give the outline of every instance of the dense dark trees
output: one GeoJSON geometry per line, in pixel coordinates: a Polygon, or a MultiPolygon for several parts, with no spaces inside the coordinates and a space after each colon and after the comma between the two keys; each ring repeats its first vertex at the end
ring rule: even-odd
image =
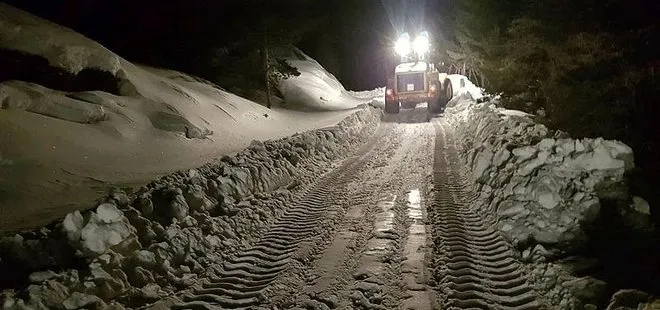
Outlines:
{"type": "Polygon", "coordinates": [[[561,0],[461,0],[454,3],[450,16],[444,16],[452,22],[445,33],[451,47],[443,55],[457,70],[470,76],[493,93],[501,93],[505,104],[510,107],[544,115],[540,119],[554,128],[564,130],[579,136],[603,136],[622,140],[634,147],[637,159],[650,179],[657,180],[660,172],[660,149],[656,119],[659,115],[660,81],[658,75],[660,68],[660,26],[657,21],[660,11],[660,2],[649,0],[610,0],[604,1],[582,0],[577,1],[561,0]]]}

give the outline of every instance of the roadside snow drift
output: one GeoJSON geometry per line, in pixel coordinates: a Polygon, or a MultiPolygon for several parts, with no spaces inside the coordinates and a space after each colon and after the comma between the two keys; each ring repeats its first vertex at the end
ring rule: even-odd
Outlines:
{"type": "Polygon", "coordinates": [[[303,192],[331,167],[333,160],[340,160],[367,141],[377,126],[379,114],[375,108],[364,108],[347,117],[335,126],[312,131],[273,141],[253,141],[247,149],[198,168],[173,173],[152,182],[129,195],[120,190],[112,192],[91,210],[68,213],[63,220],[38,230],[0,239],[0,285],[12,280],[31,283],[24,291],[6,290],[0,293],[0,306],[3,310],[36,309],[109,309],[133,308],[161,300],[194,284],[199,277],[207,277],[215,273],[212,267],[232,256],[243,246],[260,236],[276,218],[282,215],[296,195],[303,192]]]}
{"type": "Polygon", "coordinates": [[[483,212],[496,217],[498,229],[516,245],[522,248],[539,244],[570,251],[582,246],[586,240],[585,228],[598,217],[603,199],[631,204],[629,211],[635,210],[625,182],[625,173],[634,167],[632,149],[621,142],[601,139],[573,139],[563,135],[554,136],[544,125],[534,123],[530,116],[522,112],[498,108],[495,101],[477,103],[465,94],[452,100],[446,112],[447,117],[461,135],[464,160],[472,171],[472,177],[479,191],[486,199],[483,212]]]}
{"type": "MultiPolygon", "coordinates": [[[[272,110],[227,92],[208,82],[179,72],[134,65],[80,34],[4,4],[0,3],[0,110],[0,197],[0,233],[44,224],[76,209],[85,208],[103,192],[108,183],[124,186],[133,186],[178,169],[198,167],[222,155],[242,150],[253,140],[275,139],[312,129],[334,125],[355,110],[316,113],[279,109],[272,110]]],[[[314,61],[309,59],[298,63],[304,68],[304,78],[286,82],[301,109],[319,109],[320,97],[333,98],[331,108],[350,109],[365,101],[342,95],[345,89],[314,61]]]]}
{"type": "Polygon", "coordinates": [[[280,81],[278,87],[288,105],[315,110],[342,110],[354,108],[361,104],[371,104],[375,106],[384,105],[384,88],[377,89],[373,91],[361,92],[348,92],[344,87],[334,76],[326,70],[315,60],[306,55],[301,51],[296,49],[291,57],[287,59],[290,65],[298,69],[301,75],[280,81]]]}
{"type": "MultiPolygon", "coordinates": [[[[459,137],[461,154],[479,197],[472,206],[476,211],[495,226],[521,253],[521,260],[528,263],[525,268],[537,290],[559,309],[586,309],[608,304],[608,292],[621,288],[591,276],[585,271],[600,265],[597,259],[579,256],[589,239],[598,236],[588,235],[587,231],[595,225],[612,222],[619,223],[642,236],[654,230],[650,217],[649,206],[641,197],[631,197],[627,187],[627,174],[634,166],[632,149],[623,143],[601,138],[574,139],[561,132],[553,133],[543,125],[535,123],[530,114],[500,108],[496,99],[478,103],[474,99],[482,96],[481,91],[468,85],[448,105],[445,116],[459,137]]],[[[620,309],[624,306],[634,309],[645,307],[652,296],[636,290],[624,289],[613,294],[607,309],[620,309]]],[[[614,227],[597,227],[603,232],[614,227]]],[[[625,249],[613,248],[605,251],[625,251],[625,249]]]]}
{"type": "Polygon", "coordinates": [[[452,84],[453,92],[454,97],[465,96],[475,101],[483,98],[483,94],[484,90],[480,88],[475,85],[466,77],[462,75],[456,74],[449,74],[448,77],[452,84]]]}
{"type": "Polygon", "coordinates": [[[370,100],[369,105],[380,108],[384,108],[385,104],[385,93],[386,87],[380,87],[372,90],[362,91],[348,91],[349,94],[354,97],[363,100],[370,100]]]}

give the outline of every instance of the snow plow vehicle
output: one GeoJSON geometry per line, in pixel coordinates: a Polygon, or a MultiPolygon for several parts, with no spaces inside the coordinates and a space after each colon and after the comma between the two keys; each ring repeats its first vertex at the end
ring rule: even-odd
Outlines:
{"type": "Polygon", "coordinates": [[[388,78],[388,83],[386,88],[385,105],[385,113],[399,113],[400,108],[409,109],[415,108],[420,103],[427,102],[428,113],[440,113],[444,108],[453,95],[453,90],[452,85],[446,73],[439,73],[435,68],[434,64],[421,61],[416,62],[403,63],[396,66],[395,72],[393,77],[388,78]]]}
{"type": "Polygon", "coordinates": [[[407,33],[402,36],[395,45],[395,50],[401,57],[401,62],[396,66],[393,76],[388,77],[385,95],[385,112],[391,114],[399,113],[401,108],[408,109],[415,108],[418,104],[426,102],[428,118],[433,114],[441,113],[448,101],[453,98],[453,90],[451,82],[445,73],[440,73],[433,63],[424,60],[429,48],[428,33],[422,32],[411,45],[407,33]],[[410,57],[411,49],[415,50],[414,55],[410,57]]]}

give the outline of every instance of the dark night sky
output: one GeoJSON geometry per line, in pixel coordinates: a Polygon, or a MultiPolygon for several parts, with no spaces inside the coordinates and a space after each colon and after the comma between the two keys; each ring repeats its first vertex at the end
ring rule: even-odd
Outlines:
{"type": "MultiPolygon", "coordinates": [[[[233,40],[231,33],[241,33],[241,27],[248,27],[253,22],[249,14],[254,9],[245,7],[244,3],[256,1],[148,0],[116,0],[112,1],[88,0],[11,0],[5,2],[57,23],[73,29],[99,42],[129,60],[176,68],[177,64],[160,64],[157,60],[160,53],[177,48],[184,44],[193,44],[191,33],[202,34],[203,40],[233,40]],[[223,32],[207,31],[210,27],[219,27],[223,32]]],[[[405,16],[409,19],[408,28],[414,24],[433,29],[440,3],[447,1],[426,0],[349,0],[311,1],[314,5],[306,8],[303,3],[310,0],[284,0],[269,9],[269,13],[295,19],[298,14],[306,14],[306,10],[317,10],[316,14],[325,19],[326,23],[306,36],[297,46],[316,59],[338,77],[348,89],[369,89],[384,85],[387,73],[395,60],[391,45],[400,29],[405,16]]]]}

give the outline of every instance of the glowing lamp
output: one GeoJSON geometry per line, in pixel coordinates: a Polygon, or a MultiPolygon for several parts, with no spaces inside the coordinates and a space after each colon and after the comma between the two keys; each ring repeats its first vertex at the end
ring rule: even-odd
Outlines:
{"type": "Polygon", "coordinates": [[[420,35],[416,37],[412,45],[412,47],[415,53],[419,55],[423,55],[427,53],[429,50],[430,46],[429,35],[427,31],[423,31],[425,32],[420,33],[420,35]]]}
{"type": "Polygon", "coordinates": [[[394,48],[396,53],[403,57],[407,56],[410,54],[411,50],[410,35],[409,37],[408,33],[404,33],[397,41],[394,48]]]}

